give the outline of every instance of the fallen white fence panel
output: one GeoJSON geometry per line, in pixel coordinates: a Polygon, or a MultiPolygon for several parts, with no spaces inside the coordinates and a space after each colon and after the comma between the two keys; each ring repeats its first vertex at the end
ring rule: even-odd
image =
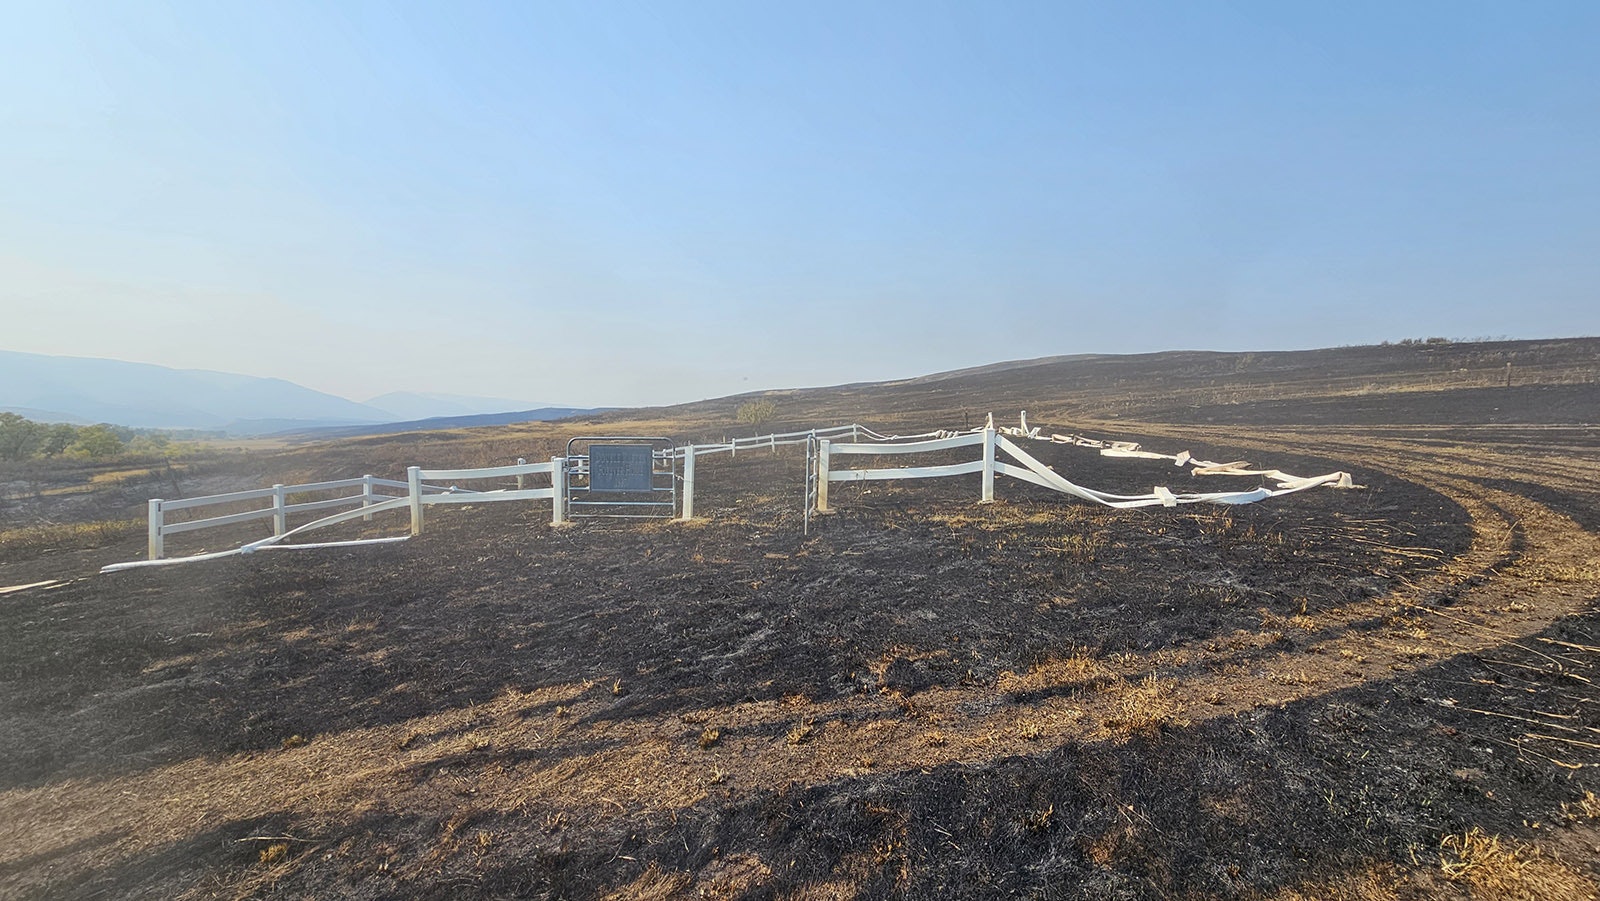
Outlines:
{"type": "Polygon", "coordinates": [[[256,551],[307,550],[337,548],[395,543],[407,541],[412,536],[406,535],[365,539],[297,544],[278,544],[266,545],[255,548],[256,551]]]}
{"type": "MultiPolygon", "coordinates": [[[[409,503],[410,497],[392,499],[367,507],[344,512],[310,522],[282,534],[276,535],[229,550],[177,558],[157,559],[114,564],[103,567],[100,572],[107,573],[131,569],[199,562],[252,553],[257,550],[278,545],[295,535],[349,521],[368,514],[403,508],[409,503]]],[[[410,536],[400,536],[396,538],[368,539],[321,543],[324,547],[339,546],[350,546],[403,540],[410,536]]]]}
{"type": "MultiPolygon", "coordinates": [[[[1164,486],[1156,486],[1147,494],[1123,495],[1086,488],[1065,478],[1020,448],[1007,435],[1054,443],[1070,443],[1058,439],[1064,436],[1040,437],[1038,428],[1028,428],[1024,415],[1022,428],[996,429],[989,425],[977,432],[937,433],[941,437],[897,442],[866,444],[836,444],[823,440],[818,449],[817,511],[828,510],[827,484],[837,482],[948,477],[976,472],[984,475],[982,501],[992,500],[994,475],[1005,475],[1107,507],[1131,508],[1201,503],[1243,505],[1321,485],[1352,487],[1349,474],[1341,472],[1301,479],[1275,470],[1251,471],[1279,482],[1277,489],[1262,487],[1244,491],[1176,493],[1164,486]],[[862,469],[832,469],[831,457],[843,455],[875,455],[923,453],[982,445],[983,459],[941,466],[862,469]],[[1009,463],[995,458],[996,449],[1017,461],[1009,463]]],[[[1221,465],[1195,460],[1187,451],[1174,456],[1143,451],[1133,442],[1096,442],[1107,456],[1170,460],[1179,467],[1192,463],[1196,468],[1221,465]]],[[[1229,474],[1243,474],[1238,464],[1229,467],[1229,474]]]]}
{"type": "Polygon", "coordinates": [[[1085,488],[1067,480],[1019,448],[1007,438],[1000,437],[1000,448],[1018,460],[1033,477],[1019,476],[1015,466],[997,463],[996,471],[1029,481],[1108,506],[1121,508],[1198,503],[1233,504],[1246,504],[1322,485],[1349,487],[1349,475],[1341,472],[1297,480],[1291,485],[1277,489],[1258,488],[1249,491],[1175,494],[1164,488],[1157,488],[1148,495],[1117,495],[1085,488]]]}

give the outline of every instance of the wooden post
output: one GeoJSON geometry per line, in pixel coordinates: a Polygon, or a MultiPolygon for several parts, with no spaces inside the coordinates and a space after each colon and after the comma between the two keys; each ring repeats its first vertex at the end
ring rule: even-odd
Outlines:
{"type": "Polygon", "coordinates": [[[818,441],[817,464],[817,511],[820,513],[829,511],[828,500],[828,481],[830,442],[826,438],[818,441]]]}
{"type": "Polygon", "coordinates": [[[695,449],[693,445],[689,445],[685,449],[683,482],[684,488],[681,517],[685,521],[692,519],[694,515],[695,459],[695,449]]]}
{"type": "Polygon", "coordinates": [[[273,520],[274,536],[281,536],[287,531],[286,494],[284,484],[274,484],[273,489],[273,520]]]}
{"type": "Polygon", "coordinates": [[[860,439],[859,428],[860,430],[859,424],[852,423],[851,430],[852,428],[852,443],[859,443],[860,439]]]}
{"type": "MultiPolygon", "coordinates": [[[[363,477],[362,508],[364,509],[373,505],[373,491],[374,487],[373,482],[374,476],[366,473],[363,477]]],[[[363,516],[363,521],[368,522],[372,521],[372,515],[368,513],[363,516]]]]}
{"type": "Polygon", "coordinates": [[[981,502],[986,503],[993,501],[995,469],[996,430],[991,426],[984,430],[982,482],[981,502]]]}
{"type": "Polygon", "coordinates": [[[148,559],[153,560],[163,559],[164,545],[162,529],[164,524],[163,520],[162,499],[151,499],[148,503],[148,559]]]}
{"type": "MultiPolygon", "coordinates": [[[[520,473],[516,476],[517,490],[525,490],[525,475],[520,473]]],[[[517,458],[516,462],[518,466],[522,466],[526,465],[526,460],[523,458],[517,458]]]]}
{"type": "Polygon", "coordinates": [[[552,525],[562,525],[566,520],[566,473],[565,468],[566,456],[555,456],[551,458],[552,466],[551,474],[553,491],[552,525]]]}
{"type": "Polygon", "coordinates": [[[424,519],[423,515],[422,492],[420,473],[420,467],[410,466],[407,471],[410,510],[411,514],[411,534],[414,536],[422,534],[424,519]]]}

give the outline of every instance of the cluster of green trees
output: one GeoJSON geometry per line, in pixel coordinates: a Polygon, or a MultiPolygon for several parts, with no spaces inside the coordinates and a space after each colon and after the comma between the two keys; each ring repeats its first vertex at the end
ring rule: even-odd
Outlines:
{"type": "Polygon", "coordinates": [[[140,456],[169,456],[189,448],[174,443],[169,435],[158,431],[133,429],[104,423],[84,426],[61,423],[38,423],[13,412],[0,412],[0,461],[15,462],[44,458],[104,460],[126,454],[140,456]]]}

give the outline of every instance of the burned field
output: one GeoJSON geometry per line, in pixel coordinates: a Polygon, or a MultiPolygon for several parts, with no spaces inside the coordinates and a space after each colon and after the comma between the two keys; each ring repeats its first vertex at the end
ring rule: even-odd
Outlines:
{"type": "MultiPolygon", "coordinates": [[[[1252,458],[1303,474],[1350,469],[1361,490],[1315,490],[1242,508],[1100,509],[1006,480],[994,505],[978,506],[976,478],[836,487],[833,513],[802,534],[798,453],[759,453],[700,464],[702,522],[551,527],[543,504],[442,510],[424,536],[396,546],[267,554],[91,578],[0,597],[0,895],[26,897],[548,897],[553,898],[1594,897],[1600,851],[1599,532],[1590,511],[1600,494],[1593,429],[1568,430],[1533,454],[1525,434],[1463,443],[1347,432],[1205,435],[1150,426],[1150,445],[1223,458],[1245,440],[1252,458]]],[[[1062,446],[1040,454],[1068,477],[1107,490],[1219,490],[1164,463],[1110,459],[1062,446]]],[[[61,575],[62,558],[10,562],[6,584],[61,575]]],[[[132,541],[72,561],[137,558],[132,541]]]]}

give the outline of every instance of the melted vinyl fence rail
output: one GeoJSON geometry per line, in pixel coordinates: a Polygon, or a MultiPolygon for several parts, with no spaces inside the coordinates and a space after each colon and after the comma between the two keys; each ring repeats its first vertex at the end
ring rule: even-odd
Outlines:
{"type": "Polygon", "coordinates": [[[997,429],[991,424],[975,432],[940,435],[931,439],[896,443],[864,443],[834,444],[826,439],[819,442],[816,482],[818,512],[829,510],[828,484],[841,481],[937,478],[981,472],[981,502],[994,500],[995,475],[1005,475],[1107,507],[1128,508],[1203,503],[1236,505],[1249,503],[1325,485],[1343,488],[1354,487],[1349,474],[1341,471],[1303,479],[1277,470],[1249,470],[1241,464],[1220,464],[1192,459],[1190,454],[1166,455],[1140,451],[1137,446],[1123,441],[1100,449],[1107,456],[1173,460],[1176,466],[1190,465],[1198,475],[1262,475],[1279,483],[1277,488],[1262,487],[1246,491],[1189,493],[1177,494],[1160,485],[1143,495],[1119,495],[1086,488],[1065,479],[1010,440],[1007,435],[1068,444],[1042,437],[1026,427],[1025,415],[1021,429],[997,429]],[[853,455],[896,455],[926,453],[964,447],[981,447],[981,457],[976,460],[948,465],[870,469],[836,469],[831,466],[833,457],[853,455]],[[997,460],[997,450],[1009,455],[1016,463],[997,460]]]}
{"type": "MultiPolygon", "coordinates": [[[[678,446],[667,453],[683,462],[681,519],[694,517],[695,458],[714,454],[806,444],[816,449],[808,455],[807,514],[829,510],[828,484],[839,481],[935,478],[982,473],[981,501],[993,501],[995,475],[1005,475],[1088,501],[1118,508],[1199,503],[1244,504],[1320,486],[1352,488],[1350,476],[1342,471],[1303,479],[1277,470],[1248,469],[1244,463],[1217,463],[1195,459],[1187,452],[1171,455],[1143,451],[1136,443],[1054,434],[1047,436],[1028,426],[1023,412],[1020,427],[995,427],[991,419],[984,427],[958,432],[942,430],[911,435],[883,435],[858,424],[729,440],[723,444],[678,446]],[[1159,485],[1145,495],[1117,495],[1075,485],[1021,449],[1009,437],[1095,448],[1104,456],[1168,460],[1199,475],[1263,476],[1279,486],[1242,491],[1176,494],[1159,485]],[[832,457],[919,454],[965,447],[981,447],[980,459],[955,464],[871,469],[834,469],[832,457]],[[1005,452],[1015,463],[997,459],[997,452],[1005,452]],[[848,434],[849,443],[833,443],[848,434]]],[[[551,500],[553,525],[566,521],[566,474],[569,468],[586,473],[587,457],[556,456],[550,462],[467,469],[408,469],[405,483],[367,475],[359,478],[267,488],[177,500],[149,500],[149,560],[107,565],[102,572],[213,559],[260,550],[361,545],[406,540],[406,536],[308,544],[286,544],[287,539],[306,532],[403,508],[410,510],[412,536],[422,533],[427,505],[528,500],[551,500]],[[273,536],[230,550],[171,559],[164,558],[164,536],[269,518],[273,519],[273,536]],[[167,522],[169,513],[212,506],[244,504],[269,499],[271,505],[194,520],[167,522]],[[517,479],[517,489],[471,490],[435,482],[513,478],[517,479]],[[289,515],[345,507],[356,507],[289,529],[289,515]],[[358,494],[290,503],[291,496],[361,488],[358,494]],[[526,488],[527,476],[549,477],[549,487],[526,488]],[[405,489],[404,495],[379,493],[379,489],[405,489]]]]}

